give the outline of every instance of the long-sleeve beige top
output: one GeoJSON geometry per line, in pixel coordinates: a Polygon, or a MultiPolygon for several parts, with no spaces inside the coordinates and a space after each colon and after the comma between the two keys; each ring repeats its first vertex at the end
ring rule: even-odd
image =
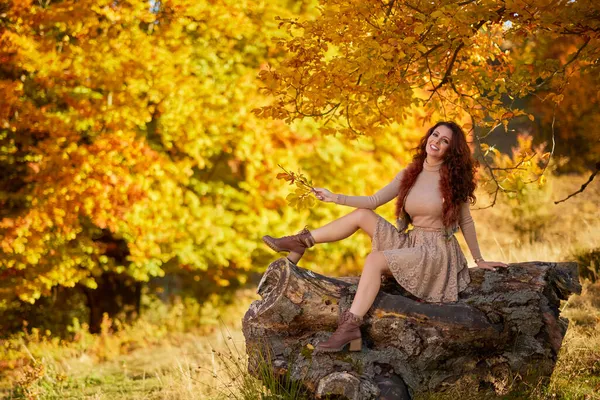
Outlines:
{"type": "MultiPolygon", "coordinates": [[[[436,165],[431,165],[424,163],[423,170],[417,178],[413,186],[406,197],[405,210],[411,217],[414,226],[430,228],[443,228],[443,199],[439,187],[441,163],[436,165]]],[[[389,202],[398,195],[404,170],[401,170],[390,183],[371,196],[349,196],[341,194],[336,195],[336,203],[357,208],[375,209],[380,206],[389,202]]],[[[474,222],[471,215],[468,202],[464,202],[460,207],[459,226],[471,253],[474,259],[482,258],[477,240],[474,222]]]]}

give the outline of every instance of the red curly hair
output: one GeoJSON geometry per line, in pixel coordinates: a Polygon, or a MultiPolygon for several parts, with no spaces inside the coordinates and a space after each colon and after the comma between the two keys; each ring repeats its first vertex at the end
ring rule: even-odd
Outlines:
{"type": "Polygon", "coordinates": [[[467,201],[474,205],[476,198],[474,192],[476,185],[475,175],[478,164],[474,159],[466,140],[466,135],[460,126],[453,122],[441,121],[432,126],[421,139],[411,163],[406,168],[403,175],[396,204],[396,217],[403,216],[408,222],[412,222],[409,215],[404,210],[404,202],[407,195],[423,168],[423,164],[427,156],[426,151],[427,140],[438,126],[443,125],[449,128],[453,133],[449,148],[445,154],[443,163],[440,169],[440,190],[444,200],[443,207],[443,223],[445,227],[450,227],[458,222],[461,204],[467,201]]]}

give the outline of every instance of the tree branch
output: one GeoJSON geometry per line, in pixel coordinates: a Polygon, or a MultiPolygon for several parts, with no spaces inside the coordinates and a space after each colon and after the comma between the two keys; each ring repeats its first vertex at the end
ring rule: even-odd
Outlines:
{"type": "MultiPolygon", "coordinates": [[[[497,200],[497,196],[500,189],[504,191],[509,191],[502,187],[496,178],[493,170],[491,166],[485,159],[485,157],[482,157],[482,160],[485,166],[489,171],[491,178],[496,185],[496,189],[493,193],[492,203],[488,206],[475,208],[474,210],[481,210],[493,207],[497,200]]],[[[470,115],[472,127],[473,135],[474,139],[477,140],[478,148],[481,148],[481,142],[480,137],[476,134],[475,127],[476,127],[475,118],[471,115],[470,115]]],[[[489,131],[491,132],[501,124],[497,124],[489,131]]],[[[485,136],[489,135],[489,133],[485,136]]]]}
{"type": "Polygon", "coordinates": [[[576,195],[583,192],[586,188],[593,180],[595,177],[600,171],[600,161],[596,163],[596,170],[592,173],[587,182],[582,185],[579,190],[569,195],[565,198],[561,200],[553,202],[556,204],[563,202],[576,195]]]}
{"type": "Polygon", "coordinates": [[[543,176],[551,160],[554,153],[556,140],[555,142],[555,127],[554,129],[555,123],[556,111],[557,103],[554,104],[553,113],[553,117],[551,126],[552,134],[552,147],[549,158],[548,159],[538,178],[532,181],[526,182],[524,183],[532,183],[536,181],[542,176],[543,176]]]}
{"type": "Polygon", "coordinates": [[[386,13],[386,15],[384,19],[384,24],[386,23],[391,13],[391,12],[396,0],[390,0],[388,6],[386,13]]]}
{"type": "Polygon", "coordinates": [[[587,46],[591,39],[592,38],[588,36],[585,41],[583,45],[579,48],[571,59],[564,65],[559,69],[555,71],[548,77],[536,86],[536,88],[540,88],[542,86],[560,72],[564,72],[568,65],[569,65],[576,60],[585,47],[587,46]]]}
{"type": "MultiPolygon", "coordinates": [[[[459,52],[464,46],[464,42],[461,42],[454,51],[448,66],[442,79],[437,85],[433,88],[432,93],[425,103],[426,104],[429,102],[437,90],[450,80],[450,76],[455,63],[459,52]]],[[[486,20],[482,20],[474,27],[473,31],[476,32],[488,21],[486,20]]],[[[504,6],[496,12],[500,13],[504,10],[504,6]]]]}

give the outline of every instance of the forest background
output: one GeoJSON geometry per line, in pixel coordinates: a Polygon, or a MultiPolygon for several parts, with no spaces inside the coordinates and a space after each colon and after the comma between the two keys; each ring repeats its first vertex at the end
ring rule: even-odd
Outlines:
{"type": "MultiPolygon", "coordinates": [[[[472,208],[484,257],[511,263],[532,260],[579,262],[585,291],[562,306],[571,323],[551,385],[524,388],[530,398],[593,398],[600,390],[600,287],[598,283],[600,246],[599,183],[593,179],[600,168],[600,8],[595,1],[319,1],[249,0],[93,1],[13,0],[0,3],[0,395],[9,398],[254,398],[266,389],[246,375],[240,320],[252,299],[259,276],[277,256],[261,243],[262,234],[278,236],[321,225],[350,211],[347,207],[315,202],[302,188],[277,179],[281,166],[337,193],[367,195],[386,185],[411,159],[411,151],[429,126],[439,120],[456,120],[466,129],[475,156],[480,161],[478,201],[472,208]]],[[[368,236],[357,234],[341,242],[319,245],[307,253],[300,265],[328,275],[357,275],[370,248],[368,236]]],[[[392,221],[394,211],[390,203],[376,211],[392,221]]]]}

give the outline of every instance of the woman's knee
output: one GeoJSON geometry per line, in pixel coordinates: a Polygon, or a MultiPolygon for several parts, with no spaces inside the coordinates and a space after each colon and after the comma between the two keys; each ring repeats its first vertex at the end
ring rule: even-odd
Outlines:
{"type": "Polygon", "coordinates": [[[353,211],[355,213],[357,226],[365,231],[372,237],[377,220],[378,215],[374,211],[370,209],[364,209],[360,208],[353,211]]]}
{"type": "Polygon", "coordinates": [[[353,211],[353,212],[357,217],[358,218],[362,219],[371,217],[377,214],[373,211],[374,210],[363,208],[358,208],[353,211]]]}
{"type": "Polygon", "coordinates": [[[378,251],[373,251],[366,257],[365,264],[364,268],[379,274],[386,274],[388,270],[387,260],[382,252],[378,251]]]}

